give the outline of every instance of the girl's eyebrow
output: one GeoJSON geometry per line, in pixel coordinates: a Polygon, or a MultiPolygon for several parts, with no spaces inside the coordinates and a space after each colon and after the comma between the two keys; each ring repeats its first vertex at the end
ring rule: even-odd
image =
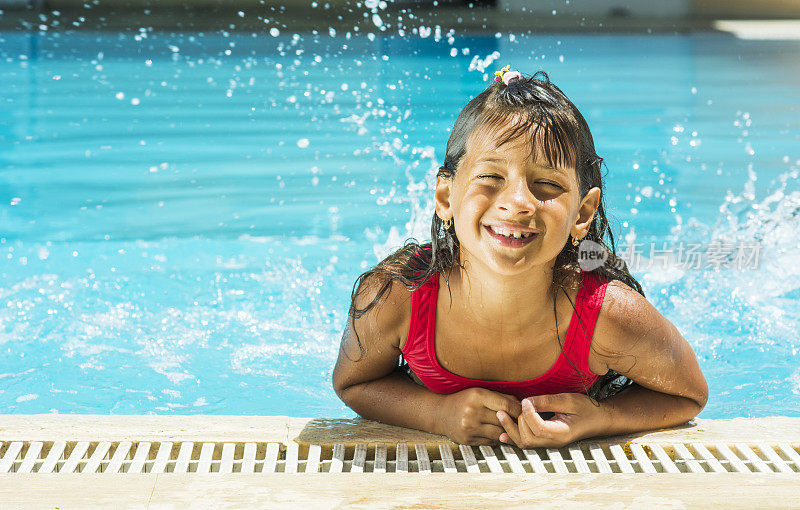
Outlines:
{"type": "Polygon", "coordinates": [[[501,163],[506,162],[506,160],[502,158],[483,157],[476,159],[476,162],[484,162],[497,163],[501,163]]]}
{"type": "MultiPolygon", "coordinates": [[[[507,163],[507,159],[501,158],[490,157],[481,157],[475,160],[475,163],[507,163]]],[[[558,173],[565,174],[565,169],[558,167],[552,167],[545,164],[537,164],[535,165],[549,170],[553,170],[558,173]]]]}

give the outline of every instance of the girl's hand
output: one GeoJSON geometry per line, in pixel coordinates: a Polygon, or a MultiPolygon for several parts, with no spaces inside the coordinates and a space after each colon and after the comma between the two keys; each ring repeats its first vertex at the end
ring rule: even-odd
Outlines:
{"type": "Polygon", "coordinates": [[[500,441],[507,443],[511,441],[520,448],[548,447],[560,448],[580,439],[600,434],[604,428],[605,412],[604,408],[595,406],[587,395],[579,393],[561,393],[528,397],[521,402],[522,412],[516,423],[510,415],[498,410],[497,415],[506,432],[499,436],[500,441]],[[545,420],[537,412],[551,411],[555,413],[551,419],[545,420]]]}
{"type": "Polygon", "coordinates": [[[499,435],[504,431],[498,416],[501,412],[506,416],[512,416],[516,419],[522,412],[520,401],[516,397],[477,387],[473,387],[445,396],[443,403],[439,410],[438,422],[440,431],[456,443],[467,445],[499,445],[499,435]]]}

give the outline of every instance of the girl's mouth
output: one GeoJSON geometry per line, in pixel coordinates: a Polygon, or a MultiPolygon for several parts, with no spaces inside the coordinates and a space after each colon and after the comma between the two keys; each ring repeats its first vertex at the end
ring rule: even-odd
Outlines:
{"type": "Polygon", "coordinates": [[[490,227],[485,225],[484,227],[491,237],[495,239],[501,246],[508,247],[516,247],[514,248],[523,247],[538,237],[539,234],[534,234],[527,237],[516,238],[504,236],[497,233],[490,227]]]}

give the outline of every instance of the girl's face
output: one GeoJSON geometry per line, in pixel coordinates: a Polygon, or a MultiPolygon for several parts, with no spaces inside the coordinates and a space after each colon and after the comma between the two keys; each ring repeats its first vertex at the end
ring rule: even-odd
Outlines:
{"type": "Polygon", "coordinates": [[[461,260],[483,265],[500,274],[513,275],[535,267],[552,267],[555,258],[572,236],[581,239],[586,235],[600,200],[600,188],[593,188],[581,200],[577,175],[574,168],[561,167],[551,168],[542,156],[531,158],[529,137],[523,136],[499,147],[495,142],[496,136],[479,127],[470,135],[466,153],[460,161],[453,180],[438,178],[435,197],[437,214],[443,219],[452,218],[461,247],[461,260]],[[512,236],[514,231],[535,232],[528,240],[506,241],[499,238],[497,231],[502,229],[512,236]]]}

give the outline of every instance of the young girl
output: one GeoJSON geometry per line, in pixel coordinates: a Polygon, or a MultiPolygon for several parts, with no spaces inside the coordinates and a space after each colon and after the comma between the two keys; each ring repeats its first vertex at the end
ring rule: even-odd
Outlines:
{"type": "Polygon", "coordinates": [[[641,287],[614,252],[614,242],[603,203],[602,160],[595,152],[593,139],[583,116],[543,71],[527,78],[505,67],[490,86],[467,104],[456,120],[447,144],[444,163],[438,171],[430,242],[420,245],[412,241],[357,278],[333,379],[334,390],[345,403],[364,418],[441,434],[462,445],[495,445],[500,441],[523,448],[564,446],[579,439],[674,426],[694,418],[705,406],[709,390],[692,349],[673,325],[646,300],[641,287]],[[408,365],[397,366],[401,354],[408,365]],[[595,251],[595,259],[580,256],[595,251]]]}

